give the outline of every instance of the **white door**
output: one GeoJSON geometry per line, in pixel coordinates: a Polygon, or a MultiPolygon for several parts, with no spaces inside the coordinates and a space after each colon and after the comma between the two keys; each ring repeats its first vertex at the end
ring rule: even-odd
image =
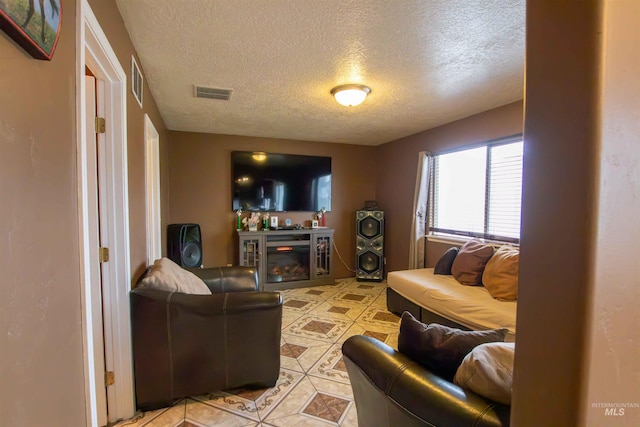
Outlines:
{"type": "MultiPolygon", "coordinates": [[[[88,195],[89,215],[93,218],[91,230],[89,232],[93,237],[91,241],[98,242],[99,246],[104,246],[100,239],[102,226],[100,222],[100,177],[99,144],[104,145],[104,135],[97,134],[95,130],[95,119],[97,115],[97,83],[95,77],[86,74],[85,83],[86,135],[88,158],[95,161],[93,170],[98,173],[94,176],[88,176],[88,195]]],[[[92,313],[94,317],[94,321],[92,325],[94,337],[95,336],[93,357],[96,383],[95,388],[95,396],[97,405],[98,426],[105,426],[108,421],[107,394],[105,382],[104,328],[102,302],[102,269],[91,272],[91,285],[97,294],[92,303],[92,313]]]]}

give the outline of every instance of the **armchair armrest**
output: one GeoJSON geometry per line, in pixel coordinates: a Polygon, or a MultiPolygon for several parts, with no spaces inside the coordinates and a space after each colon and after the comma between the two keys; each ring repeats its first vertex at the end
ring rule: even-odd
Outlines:
{"type": "Polygon", "coordinates": [[[224,266],[226,267],[201,268],[190,268],[188,270],[203,280],[212,293],[235,292],[258,291],[258,276],[257,269],[253,267],[243,266],[224,266]]]}
{"type": "Polygon", "coordinates": [[[432,373],[422,366],[382,342],[369,337],[358,335],[349,338],[343,345],[342,350],[354,393],[356,408],[367,408],[367,411],[358,411],[359,424],[370,426],[382,426],[399,425],[418,426],[422,425],[435,426],[453,425],[460,426],[509,426],[510,408],[485,399],[452,383],[432,373]]]}

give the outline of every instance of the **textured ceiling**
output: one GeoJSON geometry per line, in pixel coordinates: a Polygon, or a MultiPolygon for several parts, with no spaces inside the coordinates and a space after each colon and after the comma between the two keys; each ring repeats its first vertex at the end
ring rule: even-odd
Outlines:
{"type": "Polygon", "coordinates": [[[137,52],[147,81],[167,127],[173,130],[372,145],[377,145],[515,101],[523,99],[525,0],[135,0],[116,0],[137,52]],[[346,82],[367,84],[373,92],[359,107],[342,107],[331,97],[330,89],[346,82]],[[234,90],[229,101],[195,98],[194,85],[234,90]]]}

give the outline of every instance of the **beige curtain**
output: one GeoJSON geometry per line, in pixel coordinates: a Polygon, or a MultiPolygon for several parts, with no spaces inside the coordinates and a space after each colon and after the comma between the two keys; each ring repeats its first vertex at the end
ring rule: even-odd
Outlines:
{"type": "Polygon", "coordinates": [[[427,152],[420,152],[419,154],[414,197],[414,204],[410,240],[410,248],[409,269],[425,268],[425,238],[427,230],[429,191],[433,165],[433,157],[427,152]]]}

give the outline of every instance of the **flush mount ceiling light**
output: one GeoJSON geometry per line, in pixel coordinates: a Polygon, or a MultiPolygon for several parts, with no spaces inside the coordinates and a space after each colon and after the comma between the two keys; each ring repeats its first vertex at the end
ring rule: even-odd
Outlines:
{"type": "Polygon", "coordinates": [[[371,91],[369,87],[359,84],[347,84],[338,86],[332,89],[331,93],[339,104],[346,106],[356,106],[362,103],[371,91]]]}

